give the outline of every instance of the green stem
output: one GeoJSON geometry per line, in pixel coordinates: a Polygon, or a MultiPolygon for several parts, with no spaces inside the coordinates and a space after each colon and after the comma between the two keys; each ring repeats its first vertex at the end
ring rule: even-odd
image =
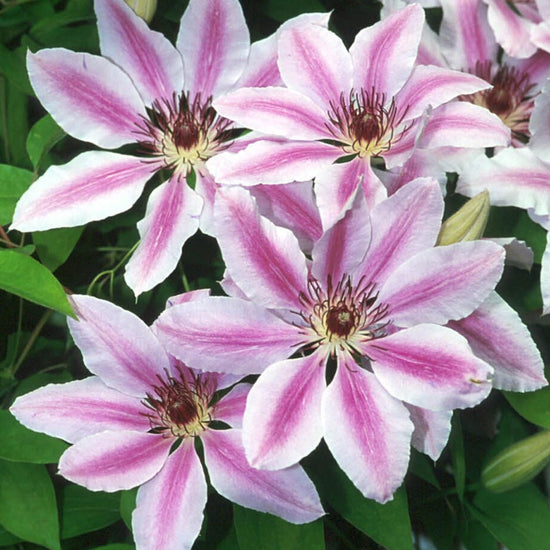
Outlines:
{"type": "Polygon", "coordinates": [[[35,342],[44,326],[53,312],[53,310],[49,310],[44,313],[39,321],[35,327],[23,349],[19,358],[12,368],[12,375],[14,376],[28,354],[35,342]]]}

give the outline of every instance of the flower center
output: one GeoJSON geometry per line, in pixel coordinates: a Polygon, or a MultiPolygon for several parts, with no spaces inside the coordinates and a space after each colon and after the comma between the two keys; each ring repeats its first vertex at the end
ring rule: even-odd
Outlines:
{"type": "Polygon", "coordinates": [[[358,92],[352,90],[347,97],[342,93],[337,104],[330,102],[331,109],[328,114],[331,124],[326,126],[339,143],[346,154],[356,154],[360,157],[377,156],[389,150],[394,143],[400,140],[407,128],[398,128],[405,115],[406,111],[399,115],[394,99],[388,105],[385,100],[385,95],[376,93],[373,89],[370,93],[362,89],[358,92]]]}
{"type": "Polygon", "coordinates": [[[300,293],[300,301],[303,308],[299,315],[306,323],[307,342],[306,347],[311,349],[323,345],[328,346],[331,354],[335,353],[337,348],[346,350],[352,353],[361,354],[358,345],[362,342],[384,336],[389,322],[385,320],[388,308],[385,304],[377,303],[377,296],[374,283],[365,284],[362,278],[355,287],[349,276],[344,275],[337,285],[333,286],[331,278],[328,279],[326,292],[321,286],[317,280],[312,277],[308,283],[308,293],[300,293]]]}
{"type": "Polygon", "coordinates": [[[531,113],[534,107],[534,98],[530,93],[534,85],[530,81],[529,75],[507,65],[497,65],[489,61],[476,63],[475,69],[470,72],[492,84],[494,88],[487,90],[483,90],[460,98],[486,108],[498,116],[511,129],[514,146],[527,142],[530,136],[528,126],[531,113]]]}
{"type": "Polygon", "coordinates": [[[207,428],[212,419],[213,409],[212,401],[216,388],[214,381],[206,375],[196,375],[189,370],[178,369],[178,377],[173,377],[166,372],[166,377],[158,377],[159,385],[153,386],[155,394],[148,394],[143,403],[150,410],[145,414],[149,419],[152,432],[179,438],[196,437],[207,428]]]}
{"type": "Polygon", "coordinates": [[[183,93],[178,96],[174,95],[171,100],[155,101],[149,111],[149,118],[142,120],[137,133],[144,137],[139,142],[145,153],[161,160],[164,166],[185,177],[195,168],[200,167],[208,158],[228,147],[233,136],[232,122],[222,117],[218,116],[211,104],[213,100],[211,96],[204,101],[198,93],[191,102],[189,93],[183,93]]]}

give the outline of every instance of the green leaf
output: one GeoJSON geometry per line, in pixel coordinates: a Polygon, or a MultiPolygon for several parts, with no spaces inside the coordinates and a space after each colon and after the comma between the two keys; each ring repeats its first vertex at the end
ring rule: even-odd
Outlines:
{"type": "MultiPolygon", "coordinates": [[[[55,372],[40,372],[30,376],[21,381],[14,393],[14,397],[26,394],[38,388],[51,383],[60,384],[74,380],[72,376],[67,370],[62,370],[55,372]]],[[[41,342],[40,337],[30,355],[32,356],[34,352],[41,342]]],[[[51,340],[49,341],[50,347],[54,345],[51,340]]]]}
{"type": "Polygon", "coordinates": [[[116,543],[112,544],[109,544],[94,548],[93,550],[134,550],[135,547],[133,545],[122,543],[116,543]]]}
{"type": "Polygon", "coordinates": [[[389,550],[412,550],[413,546],[411,527],[408,509],[407,495],[403,486],[394,495],[393,500],[383,505],[364,497],[337,465],[326,450],[321,448],[305,462],[313,462],[311,470],[308,470],[319,492],[323,498],[327,499],[331,506],[355,527],[389,550]]]}
{"type": "Polygon", "coordinates": [[[132,528],[132,513],[136,506],[136,499],[138,488],[127,490],[121,492],[120,505],[120,515],[127,527],[131,530],[132,528]]]}
{"type": "Polygon", "coordinates": [[[7,93],[6,102],[6,122],[5,127],[7,131],[4,135],[8,149],[7,163],[14,164],[20,166],[26,166],[29,164],[25,144],[28,131],[29,100],[28,96],[21,94],[10,82],[6,82],[6,89],[7,93]]]}
{"type": "Polygon", "coordinates": [[[73,310],[61,285],[48,269],[32,258],[28,257],[13,250],[0,250],[0,288],[47,308],[51,308],[70,316],[76,317],[73,310]]]}
{"type": "Polygon", "coordinates": [[[33,91],[27,74],[25,60],[26,52],[26,48],[19,48],[13,51],[0,44],[0,72],[16,87],[18,91],[28,95],[33,95],[33,91]]]}
{"type": "Polygon", "coordinates": [[[30,159],[35,169],[39,166],[41,161],[45,155],[49,152],[51,148],[65,136],[65,132],[60,128],[50,115],[45,115],[32,126],[26,140],[26,148],[30,159]]]}
{"type": "Polygon", "coordinates": [[[475,497],[473,502],[474,506],[469,506],[470,511],[493,535],[496,539],[510,550],[539,550],[547,547],[550,539],[550,509],[544,495],[531,483],[510,492],[498,495],[482,489],[475,497]]]}
{"type": "Polygon", "coordinates": [[[325,6],[318,0],[301,0],[300,2],[296,2],[296,0],[266,0],[262,2],[260,8],[265,13],[277,21],[282,22],[302,13],[309,12],[326,12],[327,10],[325,6]]]}
{"type": "Polygon", "coordinates": [[[0,546],[4,546],[21,541],[22,540],[18,537],[14,535],[5,529],[0,525],[0,546]]]}
{"type": "Polygon", "coordinates": [[[321,520],[302,525],[295,525],[275,516],[234,505],[234,522],[240,550],[256,550],[260,548],[264,550],[321,550],[325,547],[324,542],[323,525],[321,520]]]}
{"type": "Polygon", "coordinates": [[[536,391],[523,393],[513,392],[503,392],[506,398],[513,408],[525,419],[541,427],[550,428],[550,387],[546,387],[536,391]]]}
{"type": "Polygon", "coordinates": [[[84,488],[76,485],[67,485],[63,491],[63,501],[61,513],[61,538],[66,539],[101,529],[110,525],[120,520],[120,493],[91,492],[84,488]]]}
{"type": "Polygon", "coordinates": [[[58,439],[39,433],[30,430],[18,422],[12,414],[6,410],[0,410],[0,458],[10,461],[35,463],[39,464],[56,463],[63,452],[67,449],[68,445],[64,442],[58,439]]]}
{"type": "Polygon", "coordinates": [[[14,209],[17,202],[21,196],[30,186],[34,177],[32,172],[10,165],[0,164],[0,225],[6,225],[12,221],[14,209]]]}
{"type": "Polygon", "coordinates": [[[466,478],[466,470],[464,446],[463,434],[459,416],[455,414],[452,419],[452,429],[449,441],[449,446],[451,451],[451,455],[453,467],[453,471],[458,497],[462,501],[464,497],[464,493],[466,478]]]}
{"type": "Polygon", "coordinates": [[[217,550],[241,550],[236,533],[235,526],[233,525],[225,537],[217,546],[217,550]]]}
{"type": "Polygon", "coordinates": [[[467,521],[464,526],[463,531],[461,534],[461,539],[465,546],[466,550],[498,550],[498,542],[482,523],[474,519],[468,513],[467,521]]]}
{"type": "Polygon", "coordinates": [[[85,226],[77,227],[54,229],[48,231],[36,232],[33,233],[33,240],[36,246],[37,252],[43,264],[52,271],[54,271],[65,262],[73,250],[81,235],[85,226]]]}
{"type": "Polygon", "coordinates": [[[41,465],[15,462],[0,461],[0,522],[7,530],[24,540],[44,546],[50,550],[61,550],[59,538],[59,530],[57,510],[54,488],[45,466],[41,465]]]}

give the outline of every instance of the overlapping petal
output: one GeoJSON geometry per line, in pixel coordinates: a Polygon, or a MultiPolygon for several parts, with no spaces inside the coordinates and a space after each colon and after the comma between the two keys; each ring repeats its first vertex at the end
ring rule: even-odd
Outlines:
{"type": "MultiPolygon", "coordinates": [[[[218,402],[216,403],[215,410],[215,419],[223,422],[234,428],[242,428],[242,419],[246,404],[247,397],[251,387],[251,384],[238,384],[218,402]]],[[[217,389],[221,389],[220,384],[217,389]]]]}
{"type": "Polygon", "coordinates": [[[452,411],[432,411],[424,408],[407,405],[414,426],[414,430],[411,443],[417,450],[426,454],[434,460],[438,459],[446,444],[449,438],[451,426],[452,411]]]}

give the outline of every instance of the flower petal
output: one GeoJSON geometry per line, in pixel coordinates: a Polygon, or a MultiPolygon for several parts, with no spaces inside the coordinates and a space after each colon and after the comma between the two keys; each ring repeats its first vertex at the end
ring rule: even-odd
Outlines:
{"type": "Polygon", "coordinates": [[[310,98],[326,112],[330,111],[332,106],[338,104],[341,94],[346,93],[351,89],[353,69],[351,58],[341,39],[335,34],[326,28],[312,24],[304,24],[284,31],[280,34],[278,52],[279,52],[278,63],[282,78],[288,88],[295,90],[310,98]]]}
{"type": "MultiPolygon", "coordinates": [[[[529,123],[529,130],[532,135],[529,144],[530,148],[543,162],[550,163],[550,155],[549,151],[550,147],[550,82],[547,80],[540,94],[535,98],[535,105],[529,123]]],[[[550,62],[547,66],[550,67],[550,62]]]]}
{"type": "Polygon", "coordinates": [[[412,444],[417,450],[430,456],[433,460],[437,460],[447,443],[451,429],[451,425],[452,411],[433,411],[423,408],[410,405],[406,405],[414,425],[414,431],[412,435],[412,444]]]}
{"type": "Polygon", "coordinates": [[[291,523],[300,524],[312,521],[322,516],[324,512],[315,488],[301,467],[297,466],[277,471],[258,470],[251,467],[246,460],[242,446],[240,430],[225,430],[221,431],[209,430],[202,438],[206,463],[212,485],[224,497],[242,506],[281,517],[291,523]]]}
{"type": "Polygon", "coordinates": [[[320,442],[323,432],[320,413],[322,396],[325,388],[325,367],[326,358],[321,351],[308,356],[291,359],[272,364],[263,372],[250,391],[243,420],[243,442],[248,460],[253,467],[272,470],[284,468],[295,464],[312,451],[320,442]]]}
{"type": "Polygon", "coordinates": [[[124,394],[143,397],[151,390],[157,379],[157,375],[162,375],[169,367],[168,357],[160,343],[146,324],[133,314],[107,301],[84,295],[72,295],[71,300],[78,316],[78,321],[68,318],[69,329],[76,344],[81,350],[87,368],[94,374],[98,375],[104,383],[124,394]]]}
{"type": "Polygon", "coordinates": [[[350,49],[354,70],[354,85],[356,89],[374,90],[378,93],[386,93],[386,98],[390,98],[398,92],[409,77],[415,62],[425,17],[423,9],[417,4],[412,4],[392,14],[385,19],[359,32],[356,37],[350,49]]]}
{"type": "Polygon", "coordinates": [[[404,405],[389,395],[379,383],[373,374],[357,366],[351,358],[339,356],[339,363],[334,379],[328,387],[323,398],[323,418],[325,430],[325,440],[331,452],[341,468],[366,498],[370,498],[382,503],[392,499],[393,494],[403,481],[409,463],[410,443],[413,427],[407,410],[404,405]]]}
{"type": "Polygon", "coordinates": [[[213,103],[214,109],[222,116],[235,121],[241,126],[265,133],[283,136],[290,139],[303,140],[310,140],[330,138],[332,134],[327,130],[328,117],[326,113],[308,97],[299,92],[281,87],[266,87],[264,88],[242,88],[219,98],[213,103]]]}
{"type": "Polygon", "coordinates": [[[490,364],[495,370],[493,386],[499,389],[522,392],[535,390],[547,385],[544,375],[544,366],[539,352],[527,328],[522,322],[517,313],[494,291],[471,315],[458,321],[451,321],[448,326],[466,337],[475,354],[490,364]]]}
{"type": "Polygon", "coordinates": [[[162,313],[156,323],[158,335],[170,354],[190,365],[201,370],[239,374],[259,373],[272,363],[290,356],[301,341],[302,337],[298,328],[281,320],[270,312],[250,302],[235,298],[219,297],[212,297],[203,300],[177,305],[162,313]]]}
{"type": "Polygon", "coordinates": [[[145,106],[129,77],[118,67],[105,58],[85,53],[78,53],[60,48],[42,49],[35,54],[29,52],[27,56],[27,68],[32,85],[40,101],[45,108],[65,131],[78,139],[91,142],[103,148],[113,149],[136,141],[136,131],[143,117],[147,117],[145,106]]]}
{"type": "Polygon", "coordinates": [[[63,439],[68,442],[73,443],[89,435],[108,430],[130,430],[147,432],[149,428],[149,421],[143,414],[146,410],[139,400],[121,393],[108,387],[97,377],[93,376],[85,379],[69,382],[65,384],[50,384],[19,397],[10,408],[10,412],[23,424],[30,429],[63,439]]]}
{"type": "Polygon", "coordinates": [[[90,151],[81,154],[67,164],[60,166],[51,166],[22,196],[16,206],[12,228],[23,232],[44,230],[61,227],[71,227],[102,219],[126,210],[132,206],[139,197],[146,183],[154,170],[140,158],[108,152],[90,151]]]}
{"type": "Polygon", "coordinates": [[[94,491],[114,492],[133,488],[151,479],[163,466],[168,456],[173,440],[164,438],[158,434],[142,433],[131,431],[105,431],[87,437],[78,441],[61,456],[59,463],[59,473],[67,479],[94,491]]]}
{"type": "Polygon", "coordinates": [[[126,2],[107,0],[94,0],[102,55],[112,60],[130,76],[141,95],[146,105],[150,106],[155,99],[160,101],[171,99],[174,93],[180,93],[183,88],[183,62],[179,53],[161,33],[150,30],[145,22],[133,12],[126,2]]]}
{"type": "Polygon", "coordinates": [[[550,247],[548,244],[548,235],[547,237],[547,243],[541,262],[542,263],[540,277],[541,291],[543,303],[543,307],[542,314],[544,315],[550,313],[550,247]]]}
{"type": "Polygon", "coordinates": [[[502,273],[504,258],[504,248],[489,241],[471,241],[458,243],[442,247],[437,247],[420,252],[396,268],[381,287],[378,298],[381,303],[388,304],[389,309],[388,315],[397,326],[409,326],[422,322],[443,324],[452,319],[459,319],[468,315],[481,304],[496,285],[502,273]]]}
{"type": "Polygon", "coordinates": [[[246,190],[237,187],[219,190],[215,207],[215,220],[220,248],[230,276],[242,291],[254,302],[265,307],[274,308],[300,309],[300,292],[307,288],[307,275],[306,260],[301,251],[297,239],[290,230],[275,225],[267,219],[260,216],[254,200],[246,190]]]}
{"type": "Polygon", "coordinates": [[[207,499],[207,487],[202,466],[193,446],[193,440],[185,440],[168,458],[159,473],[140,488],[137,495],[136,507],[132,515],[132,529],[137,547],[149,550],[189,550],[199,534],[203,520],[203,513],[207,499]]]}
{"type": "Polygon", "coordinates": [[[260,184],[277,184],[308,180],[312,179],[329,166],[342,155],[342,151],[336,146],[320,142],[305,142],[291,141],[287,142],[271,141],[266,139],[252,144],[237,153],[221,153],[207,161],[207,167],[214,176],[218,183],[244,186],[260,184]]]}
{"type": "Polygon", "coordinates": [[[237,385],[233,388],[216,403],[215,408],[215,414],[214,419],[227,423],[233,428],[242,428],[242,419],[246,405],[247,397],[252,385],[245,383],[237,385]]]}
{"type": "Polygon", "coordinates": [[[174,177],[155,189],[150,196],[145,217],[138,224],[140,243],[126,267],[125,280],[136,296],[152,288],[164,280],[176,267],[181,255],[182,248],[187,239],[197,231],[202,207],[202,199],[191,189],[187,185],[186,181],[178,177],[174,177]]]}
{"type": "Polygon", "coordinates": [[[494,371],[489,365],[474,355],[465,338],[445,327],[428,324],[420,324],[365,344],[363,352],[371,359],[371,367],[377,378],[390,394],[396,398],[411,404],[434,410],[446,410],[469,407],[478,403],[487,396],[491,389],[490,380],[494,371]]]}
{"type": "Polygon", "coordinates": [[[250,48],[250,37],[240,3],[234,0],[191,0],[182,18],[176,44],[184,59],[185,73],[185,86],[193,95],[199,93],[205,98],[211,95],[216,96],[227,91],[238,80],[246,65],[250,48]]]}
{"type": "Polygon", "coordinates": [[[203,199],[203,205],[199,221],[199,227],[202,232],[208,235],[214,236],[214,232],[213,211],[216,193],[219,186],[215,181],[213,177],[205,167],[201,170],[196,170],[195,173],[196,180],[195,185],[195,191],[203,199]]]}

